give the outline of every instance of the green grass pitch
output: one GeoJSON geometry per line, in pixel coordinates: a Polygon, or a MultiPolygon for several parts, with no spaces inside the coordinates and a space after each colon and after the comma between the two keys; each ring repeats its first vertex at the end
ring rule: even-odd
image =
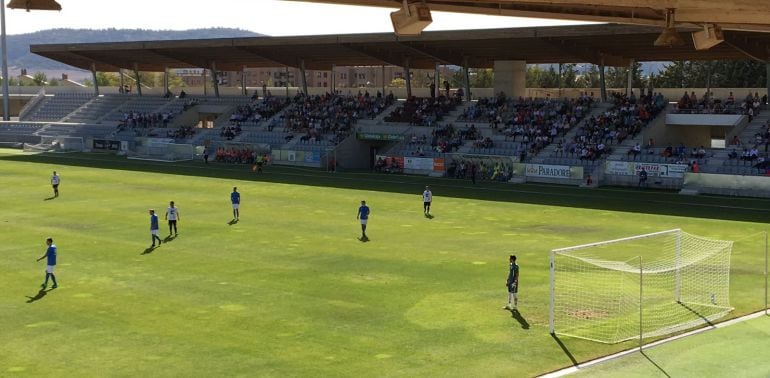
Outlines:
{"type": "Polygon", "coordinates": [[[763,307],[764,234],[770,200],[681,196],[670,192],[611,189],[591,190],[549,185],[489,183],[363,173],[334,173],[271,166],[259,177],[246,167],[192,162],[173,164],[131,161],[108,155],[28,155],[0,149],[0,354],[0,376],[142,376],[532,376],[635,346],[633,342],[609,345],[568,338],[554,339],[547,332],[550,249],[675,228],[702,236],[737,241],[732,256],[731,297],[735,317],[763,307]],[[170,199],[180,208],[179,236],[146,254],[150,242],[148,208],[161,214],[161,237],[168,235],[162,216],[170,199]],[[504,285],[509,253],[517,253],[521,269],[519,317],[501,309],[506,300],[504,285]],[[48,235],[59,246],[58,289],[39,294],[46,263],[34,261],[43,254],[48,235]],[[360,242],[356,211],[362,198],[371,206],[367,243],[360,242]],[[230,190],[237,185],[242,196],[241,221],[231,225],[230,190]],[[421,193],[427,183],[434,190],[433,220],[423,217],[421,193]],[[50,201],[49,176],[54,169],[62,175],[61,196],[50,201]]]}
{"type": "Polygon", "coordinates": [[[767,340],[770,335],[770,317],[763,317],[667,343],[645,351],[644,354],[635,353],[612,361],[582,370],[574,376],[598,378],[623,376],[628,378],[671,377],[770,377],[770,367],[767,362],[770,357],[767,340]]]}

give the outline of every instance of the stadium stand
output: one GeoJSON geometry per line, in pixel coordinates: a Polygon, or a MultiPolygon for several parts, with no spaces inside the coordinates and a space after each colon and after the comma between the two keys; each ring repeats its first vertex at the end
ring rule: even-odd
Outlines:
{"type": "Polygon", "coordinates": [[[83,93],[63,93],[52,95],[47,95],[43,96],[42,101],[38,102],[33,108],[28,111],[21,121],[31,121],[35,122],[46,121],[59,121],[67,116],[90,101],[95,97],[91,94],[83,93]]]}

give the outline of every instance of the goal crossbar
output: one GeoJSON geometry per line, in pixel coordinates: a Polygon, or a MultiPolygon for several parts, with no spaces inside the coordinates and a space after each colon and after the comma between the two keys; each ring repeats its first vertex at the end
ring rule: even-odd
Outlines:
{"type": "Polygon", "coordinates": [[[607,343],[616,343],[631,339],[661,336],[703,325],[727,315],[732,309],[729,299],[730,258],[733,242],[705,238],[685,233],[681,228],[551,250],[549,325],[551,333],[607,343]]]}

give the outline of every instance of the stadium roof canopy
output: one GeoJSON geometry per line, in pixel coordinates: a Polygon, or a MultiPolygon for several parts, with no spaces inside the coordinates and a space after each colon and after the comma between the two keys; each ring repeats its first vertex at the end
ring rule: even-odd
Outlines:
{"type": "MultiPolygon", "coordinates": [[[[726,30],[746,30],[770,32],[770,2],[762,0],[571,0],[408,0],[408,3],[425,2],[431,10],[492,15],[560,19],[656,26],[665,27],[667,10],[671,10],[674,15],[674,26],[679,27],[700,27],[704,24],[716,24],[726,30]]],[[[404,0],[288,0],[292,1],[385,7],[397,9],[402,7],[404,0]]]]}
{"type": "Polygon", "coordinates": [[[329,70],[333,65],[346,66],[405,65],[407,60],[410,68],[432,69],[438,64],[465,65],[480,68],[492,68],[495,60],[524,60],[530,63],[604,63],[609,66],[626,66],[630,60],[645,61],[754,59],[764,61],[770,56],[770,33],[739,31],[724,31],[725,42],[707,50],[695,50],[691,40],[681,47],[655,47],[653,43],[661,31],[656,27],[610,24],[593,25],[426,32],[414,37],[398,37],[392,33],[313,36],[265,37],[104,43],[58,44],[31,45],[30,52],[89,71],[94,66],[97,71],[113,72],[121,68],[160,72],[167,68],[213,68],[223,71],[239,71],[246,67],[300,66],[303,61],[306,69],[329,70]]]}

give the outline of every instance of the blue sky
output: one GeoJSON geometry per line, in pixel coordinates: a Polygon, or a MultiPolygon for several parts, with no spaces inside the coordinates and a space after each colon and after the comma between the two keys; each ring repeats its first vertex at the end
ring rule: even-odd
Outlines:
{"type": "MultiPolygon", "coordinates": [[[[54,28],[131,28],[179,30],[210,27],[235,27],[273,36],[388,32],[392,31],[389,14],[393,9],[306,3],[271,0],[227,0],[205,1],[175,0],[57,0],[62,6],[62,12],[11,10],[6,8],[6,28],[8,34],[19,34],[54,28]]],[[[433,24],[426,30],[474,29],[575,24],[579,22],[433,12],[433,24]]]]}

